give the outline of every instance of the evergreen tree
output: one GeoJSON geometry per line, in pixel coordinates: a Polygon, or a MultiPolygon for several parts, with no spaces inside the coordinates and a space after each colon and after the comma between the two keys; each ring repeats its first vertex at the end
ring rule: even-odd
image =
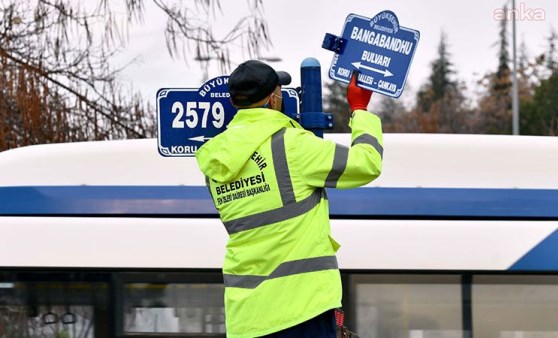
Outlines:
{"type": "Polygon", "coordinates": [[[435,60],[432,65],[432,73],[429,78],[430,83],[430,87],[433,93],[433,99],[436,100],[443,98],[446,93],[456,87],[456,83],[449,78],[454,74],[453,65],[449,59],[450,56],[448,50],[446,33],[442,33],[440,43],[438,49],[438,59],[435,60]]]}
{"type": "Polygon", "coordinates": [[[456,83],[450,79],[453,73],[454,75],[453,65],[450,60],[447,43],[447,35],[442,31],[437,57],[431,64],[431,75],[429,76],[427,84],[417,93],[417,101],[420,108],[425,112],[429,110],[434,102],[443,98],[447,92],[456,89],[456,83]]]}
{"type": "Polygon", "coordinates": [[[466,89],[465,85],[452,78],[455,73],[448,49],[447,36],[442,31],[440,42],[436,59],[431,63],[431,73],[426,84],[423,85],[421,89],[417,94],[417,103],[415,108],[407,116],[412,123],[407,123],[407,127],[413,127],[413,132],[427,132],[434,133],[438,132],[451,133],[469,132],[469,124],[470,120],[466,118],[470,113],[465,106],[465,97],[463,93],[466,89]]]}
{"type": "Polygon", "coordinates": [[[532,135],[543,135],[558,136],[558,73],[554,72],[548,79],[543,80],[535,90],[535,94],[532,101],[522,103],[520,127],[523,134],[532,135]]]}
{"type": "Polygon", "coordinates": [[[549,47],[545,53],[538,57],[535,63],[535,67],[543,66],[544,70],[537,73],[538,77],[538,83],[534,89],[534,94],[531,100],[524,101],[521,105],[521,114],[520,119],[522,133],[530,135],[545,135],[558,136],[558,61],[556,58],[556,42],[558,38],[556,33],[553,29],[548,37],[549,47]]]}
{"type": "MultiPolygon", "coordinates": [[[[493,134],[511,134],[512,128],[512,114],[511,109],[512,105],[511,92],[512,87],[511,74],[509,63],[508,23],[506,19],[500,22],[498,48],[498,65],[496,71],[485,75],[485,83],[486,89],[483,96],[480,100],[477,115],[480,121],[481,132],[493,134]]],[[[504,6],[504,12],[508,8],[504,6]]]]}

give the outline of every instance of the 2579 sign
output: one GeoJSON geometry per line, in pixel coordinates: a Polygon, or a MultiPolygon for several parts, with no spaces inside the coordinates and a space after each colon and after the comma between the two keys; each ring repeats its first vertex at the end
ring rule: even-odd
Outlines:
{"type": "Polygon", "coordinates": [[[228,90],[228,76],[221,76],[208,81],[198,89],[160,89],[157,93],[158,137],[158,152],[163,156],[175,157],[194,156],[198,148],[205,142],[223,131],[236,113],[236,109],[230,102],[228,90]]]}

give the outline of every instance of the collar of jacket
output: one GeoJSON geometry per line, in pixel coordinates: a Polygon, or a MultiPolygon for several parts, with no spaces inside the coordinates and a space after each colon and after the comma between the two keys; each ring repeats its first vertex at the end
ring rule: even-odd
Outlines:
{"type": "Polygon", "coordinates": [[[260,146],[277,131],[284,127],[297,128],[303,129],[298,123],[279,111],[265,108],[240,109],[228,125],[226,130],[207,142],[197,150],[196,155],[199,167],[205,175],[218,182],[226,182],[231,180],[236,177],[243,166],[260,146]]]}

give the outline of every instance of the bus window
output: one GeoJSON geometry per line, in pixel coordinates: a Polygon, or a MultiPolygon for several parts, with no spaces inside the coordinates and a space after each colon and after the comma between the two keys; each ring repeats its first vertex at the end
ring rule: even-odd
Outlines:
{"type": "Polygon", "coordinates": [[[502,275],[498,276],[478,275],[473,277],[473,304],[473,319],[474,337],[520,338],[553,338],[558,337],[558,322],[555,317],[558,312],[558,276],[516,276],[502,275]]]}
{"type": "Polygon", "coordinates": [[[465,338],[462,321],[462,302],[461,277],[457,275],[351,275],[352,299],[352,311],[355,315],[356,331],[360,338],[465,338]]]}
{"type": "Polygon", "coordinates": [[[107,322],[108,310],[108,285],[104,283],[70,282],[16,281],[12,282],[1,281],[0,286],[0,337],[38,337],[53,338],[57,337],[80,338],[98,338],[110,336],[110,329],[107,322]]]}
{"type": "Polygon", "coordinates": [[[225,330],[224,303],[223,296],[225,287],[220,283],[184,282],[167,282],[158,281],[149,283],[141,282],[128,282],[123,284],[123,330],[125,335],[166,333],[181,334],[196,334],[212,336],[224,336],[225,330]]]}

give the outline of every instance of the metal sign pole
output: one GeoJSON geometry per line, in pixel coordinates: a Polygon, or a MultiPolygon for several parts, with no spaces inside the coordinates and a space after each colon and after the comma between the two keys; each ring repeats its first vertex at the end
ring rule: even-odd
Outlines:
{"type": "Polygon", "coordinates": [[[328,118],[332,122],[332,116],[328,117],[328,114],[324,114],[322,110],[321,66],[318,60],[314,58],[305,58],[301,65],[301,85],[302,89],[301,96],[301,113],[300,120],[303,127],[311,131],[317,136],[323,138],[323,129],[329,127],[333,125],[326,122],[328,118]]]}

